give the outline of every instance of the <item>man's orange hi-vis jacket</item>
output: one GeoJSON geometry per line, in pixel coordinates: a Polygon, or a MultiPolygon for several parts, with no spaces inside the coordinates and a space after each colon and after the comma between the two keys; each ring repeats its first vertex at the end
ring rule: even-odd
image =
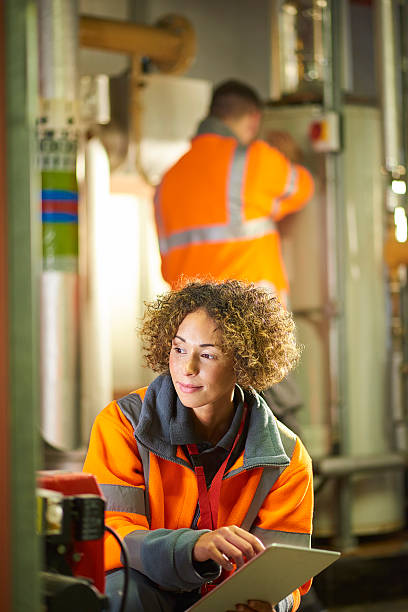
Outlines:
{"type": "MultiPolygon", "coordinates": [[[[193,564],[192,553],[195,542],[204,532],[200,527],[196,477],[183,445],[171,443],[173,438],[181,439],[191,412],[179,402],[170,375],[160,375],[147,389],[142,389],[108,405],[97,417],[93,427],[84,470],[96,476],[107,502],[105,520],[127,544],[131,567],[141,572],[164,589],[190,591],[220,576],[220,566],[213,561],[193,564]]],[[[245,401],[248,421],[238,453],[224,475],[221,487],[218,526],[237,525],[253,533],[266,545],[272,542],[310,546],[313,506],[313,494],[311,461],[301,441],[275,418],[263,399],[256,393],[243,392],[237,385],[238,410],[242,414],[245,401]]],[[[109,533],[105,542],[105,570],[121,567],[119,546],[109,533]]],[[[296,610],[302,594],[311,586],[309,581],[286,598],[284,610],[296,610]]]]}
{"type": "Polygon", "coordinates": [[[288,292],[288,283],[282,257],[276,222],[303,207],[313,194],[313,180],[309,172],[302,166],[290,163],[279,151],[260,139],[245,147],[240,144],[223,122],[210,117],[201,124],[198,135],[192,140],[191,148],[164,176],[155,194],[155,215],[162,261],[162,273],[165,280],[174,288],[182,275],[191,278],[200,276],[223,280],[231,278],[266,285],[279,294],[288,292]]]}

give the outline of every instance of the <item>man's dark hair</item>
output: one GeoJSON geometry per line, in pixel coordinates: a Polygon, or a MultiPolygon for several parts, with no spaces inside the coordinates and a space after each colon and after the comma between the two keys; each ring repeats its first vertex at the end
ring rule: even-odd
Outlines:
{"type": "Polygon", "coordinates": [[[235,119],[239,118],[248,113],[261,110],[262,108],[262,103],[260,98],[256,91],[246,84],[233,80],[229,80],[220,84],[214,89],[210,106],[209,115],[221,119],[231,118],[235,119]]]}

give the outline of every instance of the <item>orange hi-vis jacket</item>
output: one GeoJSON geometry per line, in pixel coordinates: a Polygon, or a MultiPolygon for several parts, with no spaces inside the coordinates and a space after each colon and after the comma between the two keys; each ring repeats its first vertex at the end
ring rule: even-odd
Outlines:
{"type": "Polygon", "coordinates": [[[155,215],[161,253],[163,278],[175,289],[182,275],[188,278],[211,277],[216,280],[235,279],[263,284],[280,294],[288,292],[288,283],[281,252],[276,222],[303,207],[313,194],[313,178],[303,166],[291,164],[277,149],[258,139],[248,146],[242,146],[223,122],[211,117],[201,123],[198,134],[192,141],[190,150],[165,174],[155,194],[155,215]]]}
{"type": "MultiPolygon", "coordinates": [[[[179,402],[170,375],[160,375],[150,385],[108,405],[96,418],[83,470],[96,476],[106,499],[106,524],[113,527],[127,545],[131,566],[165,589],[190,591],[219,576],[222,569],[214,561],[193,564],[192,553],[196,541],[205,532],[197,522],[198,492],[194,470],[184,451],[184,445],[171,444],[172,432],[183,438],[183,427],[192,414],[179,402]]],[[[245,400],[248,412],[244,444],[231,466],[226,469],[222,482],[217,526],[237,525],[256,535],[265,545],[272,542],[310,546],[313,506],[312,470],[310,457],[299,439],[275,418],[263,399],[257,393],[244,392],[237,386],[241,411],[245,400]]],[[[107,534],[105,542],[105,570],[121,567],[119,546],[111,535],[107,534]]],[[[309,589],[310,581],[286,598],[284,610],[297,610],[301,595],[309,589]]]]}

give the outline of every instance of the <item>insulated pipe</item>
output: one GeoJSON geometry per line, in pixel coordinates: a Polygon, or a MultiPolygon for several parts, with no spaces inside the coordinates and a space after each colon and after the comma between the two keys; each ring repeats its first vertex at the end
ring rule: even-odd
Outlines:
{"type": "Polygon", "coordinates": [[[385,169],[396,177],[405,173],[404,165],[402,139],[401,94],[401,64],[399,55],[396,49],[396,42],[399,38],[396,26],[396,4],[394,0],[375,0],[376,36],[377,58],[380,96],[382,109],[383,131],[384,161],[385,169]]]}
{"type": "Polygon", "coordinates": [[[77,110],[78,0],[39,0],[38,11],[40,66],[40,114],[37,124],[37,136],[38,158],[42,179],[43,269],[41,283],[41,410],[42,414],[41,431],[46,442],[59,449],[66,450],[75,448],[79,443],[79,394],[78,267],[78,192],[76,176],[76,155],[78,135],[77,110]]]}
{"type": "Polygon", "coordinates": [[[390,454],[363,456],[355,456],[351,457],[343,456],[335,456],[327,457],[314,461],[314,465],[316,473],[322,476],[333,477],[339,477],[356,473],[371,471],[386,470],[398,468],[402,468],[408,464],[408,456],[397,453],[388,453],[390,454]]]}
{"type": "Polygon", "coordinates": [[[402,469],[408,465],[408,455],[393,453],[388,454],[356,457],[337,456],[327,457],[313,462],[316,473],[323,478],[322,485],[329,478],[334,478],[336,483],[337,505],[337,526],[338,532],[334,542],[337,547],[344,551],[353,549],[357,543],[353,534],[352,517],[351,511],[353,503],[352,475],[375,471],[377,475],[379,471],[386,470],[402,469]]]}
{"type": "MultiPolygon", "coordinates": [[[[326,230],[327,240],[330,247],[327,251],[327,269],[328,299],[337,316],[329,318],[329,374],[330,378],[329,401],[330,419],[332,431],[332,447],[338,447],[341,453],[346,454],[349,450],[349,437],[346,398],[348,394],[346,368],[346,350],[344,338],[346,337],[346,316],[344,311],[345,297],[345,286],[342,255],[345,251],[346,237],[346,228],[344,201],[344,191],[345,175],[343,155],[336,153],[326,153],[325,158],[326,182],[326,230]]],[[[336,112],[341,120],[344,113],[341,83],[343,60],[341,48],[343,22],[340,11],[340,3],[329,0],[323,10],[323,52],[326,59],[324,66],[323,99],[323,112],[336,112]]]]}
{"type": "Polygon", "coordinates": [[[191,24],[186,18],[175,15],[169,15],[160,19],[155,26],[144,25],[128,22],[92,17],[80,17],[79,39],[81,46],[117,52],[141,57],[146,56],[155,63],[161,72],[174,74],[184,72],[195,58],[196,50],[195,32],[191,24]]]}

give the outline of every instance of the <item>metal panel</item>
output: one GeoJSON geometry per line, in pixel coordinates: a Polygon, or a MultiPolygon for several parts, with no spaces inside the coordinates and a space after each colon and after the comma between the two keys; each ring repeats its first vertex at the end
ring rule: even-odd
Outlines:
{"type": "MultiPolygon", "coordinates": [[[[308,140],[308,127],[320,109],[315,106],[269,108],[265,114],[264,130],[283,129],[292,133],[303,148],[305,155],[305,165],[311,169],[316,181],[316,195],[304,210],[281,223],[284,251],[291,287],[291,306],[295,313],[300,341],[305,344],[305,351],[297,375],[306,402],[300,416],[304,440],[313,457],[317,458],[339,447],[349,456],[382,453],[391,449],[391,442],[386,424],[388,407],[386,393],[387,318],[382,254],[383,234],[383,207],[381,165],[380,115],[378,109],[348,105],[345,110],[345,148],[344,153],[345,175],[343,213],[346,225],[346,238],[342,253],[338,253],[345,298],[345,303],[330,304],[327,262],[333,255],[327,228],[326,195],[327,182],[324,167],[324,156],[311,152],[308,140]],[[336,312],[344,316],[346,353],[344,366],[347,385],[338,387],[336,364],[329,361],[330,322],[335,320],[336,312]],[[338,428],[339,417],[335,410],[338,397],[344,411],[342,429],[338,428]]],[[[357,475],[353,477],[352,498],[352,528],[355,533],[364,534],[393,530],[403,526],[403,511],[401,473],[383,471],[375,475],[357,475]]],[[[333,511],[333,490],[330,486],[318,495],[315,529],[320,535],[330,534],[334,530],[333,511]]]]}
{"type": "Polygon", "coordinates": [[[327,318],[330,311],[328,300],[327,275],[326,212],[325,187],[326,183],[324,157],[311,151],[308,139],[308,131],[310,122],[321,114],[321,106],[298,107],[272,108],[265,113],[264,126],[265,133],[271,129],[281,129],[291,131],[304,153],[306,164],[315,178],[315,194],[312,200],[304,209],[280,222],[279,229],[282,239],[282,248],[290,286],[290,308],[295,312],[299,340],[305,347],[303,358],[296,373],[305,399],[305,405],[298,417],[302,428],[304,440],[315,456],[325,455],[331,451],[329,396],[330,373],[329,352],[329,332],[327,318]]]}
{"type": "MultiPolygon", "coordinates": [[[[347,243],[344,258],[346,337],[348,394],[346,400],[346,416],[348,424],[348,455],[380,454],[391,448],[390,432],[387,423],[389,399],[386,395],[387,349],[387,321],[383,250],[384,213],[381,168],[381,131],[380,114],[378,109],[348,106],[346,111],[345,126],[345,199],[347,230],[347,243]]],[[[402,473],[396,470],[369,476],[362,475],[354,477],[353,496],[353,526],[356,533],[370,533],[390,530],[403,526],[402,473]]]]}

